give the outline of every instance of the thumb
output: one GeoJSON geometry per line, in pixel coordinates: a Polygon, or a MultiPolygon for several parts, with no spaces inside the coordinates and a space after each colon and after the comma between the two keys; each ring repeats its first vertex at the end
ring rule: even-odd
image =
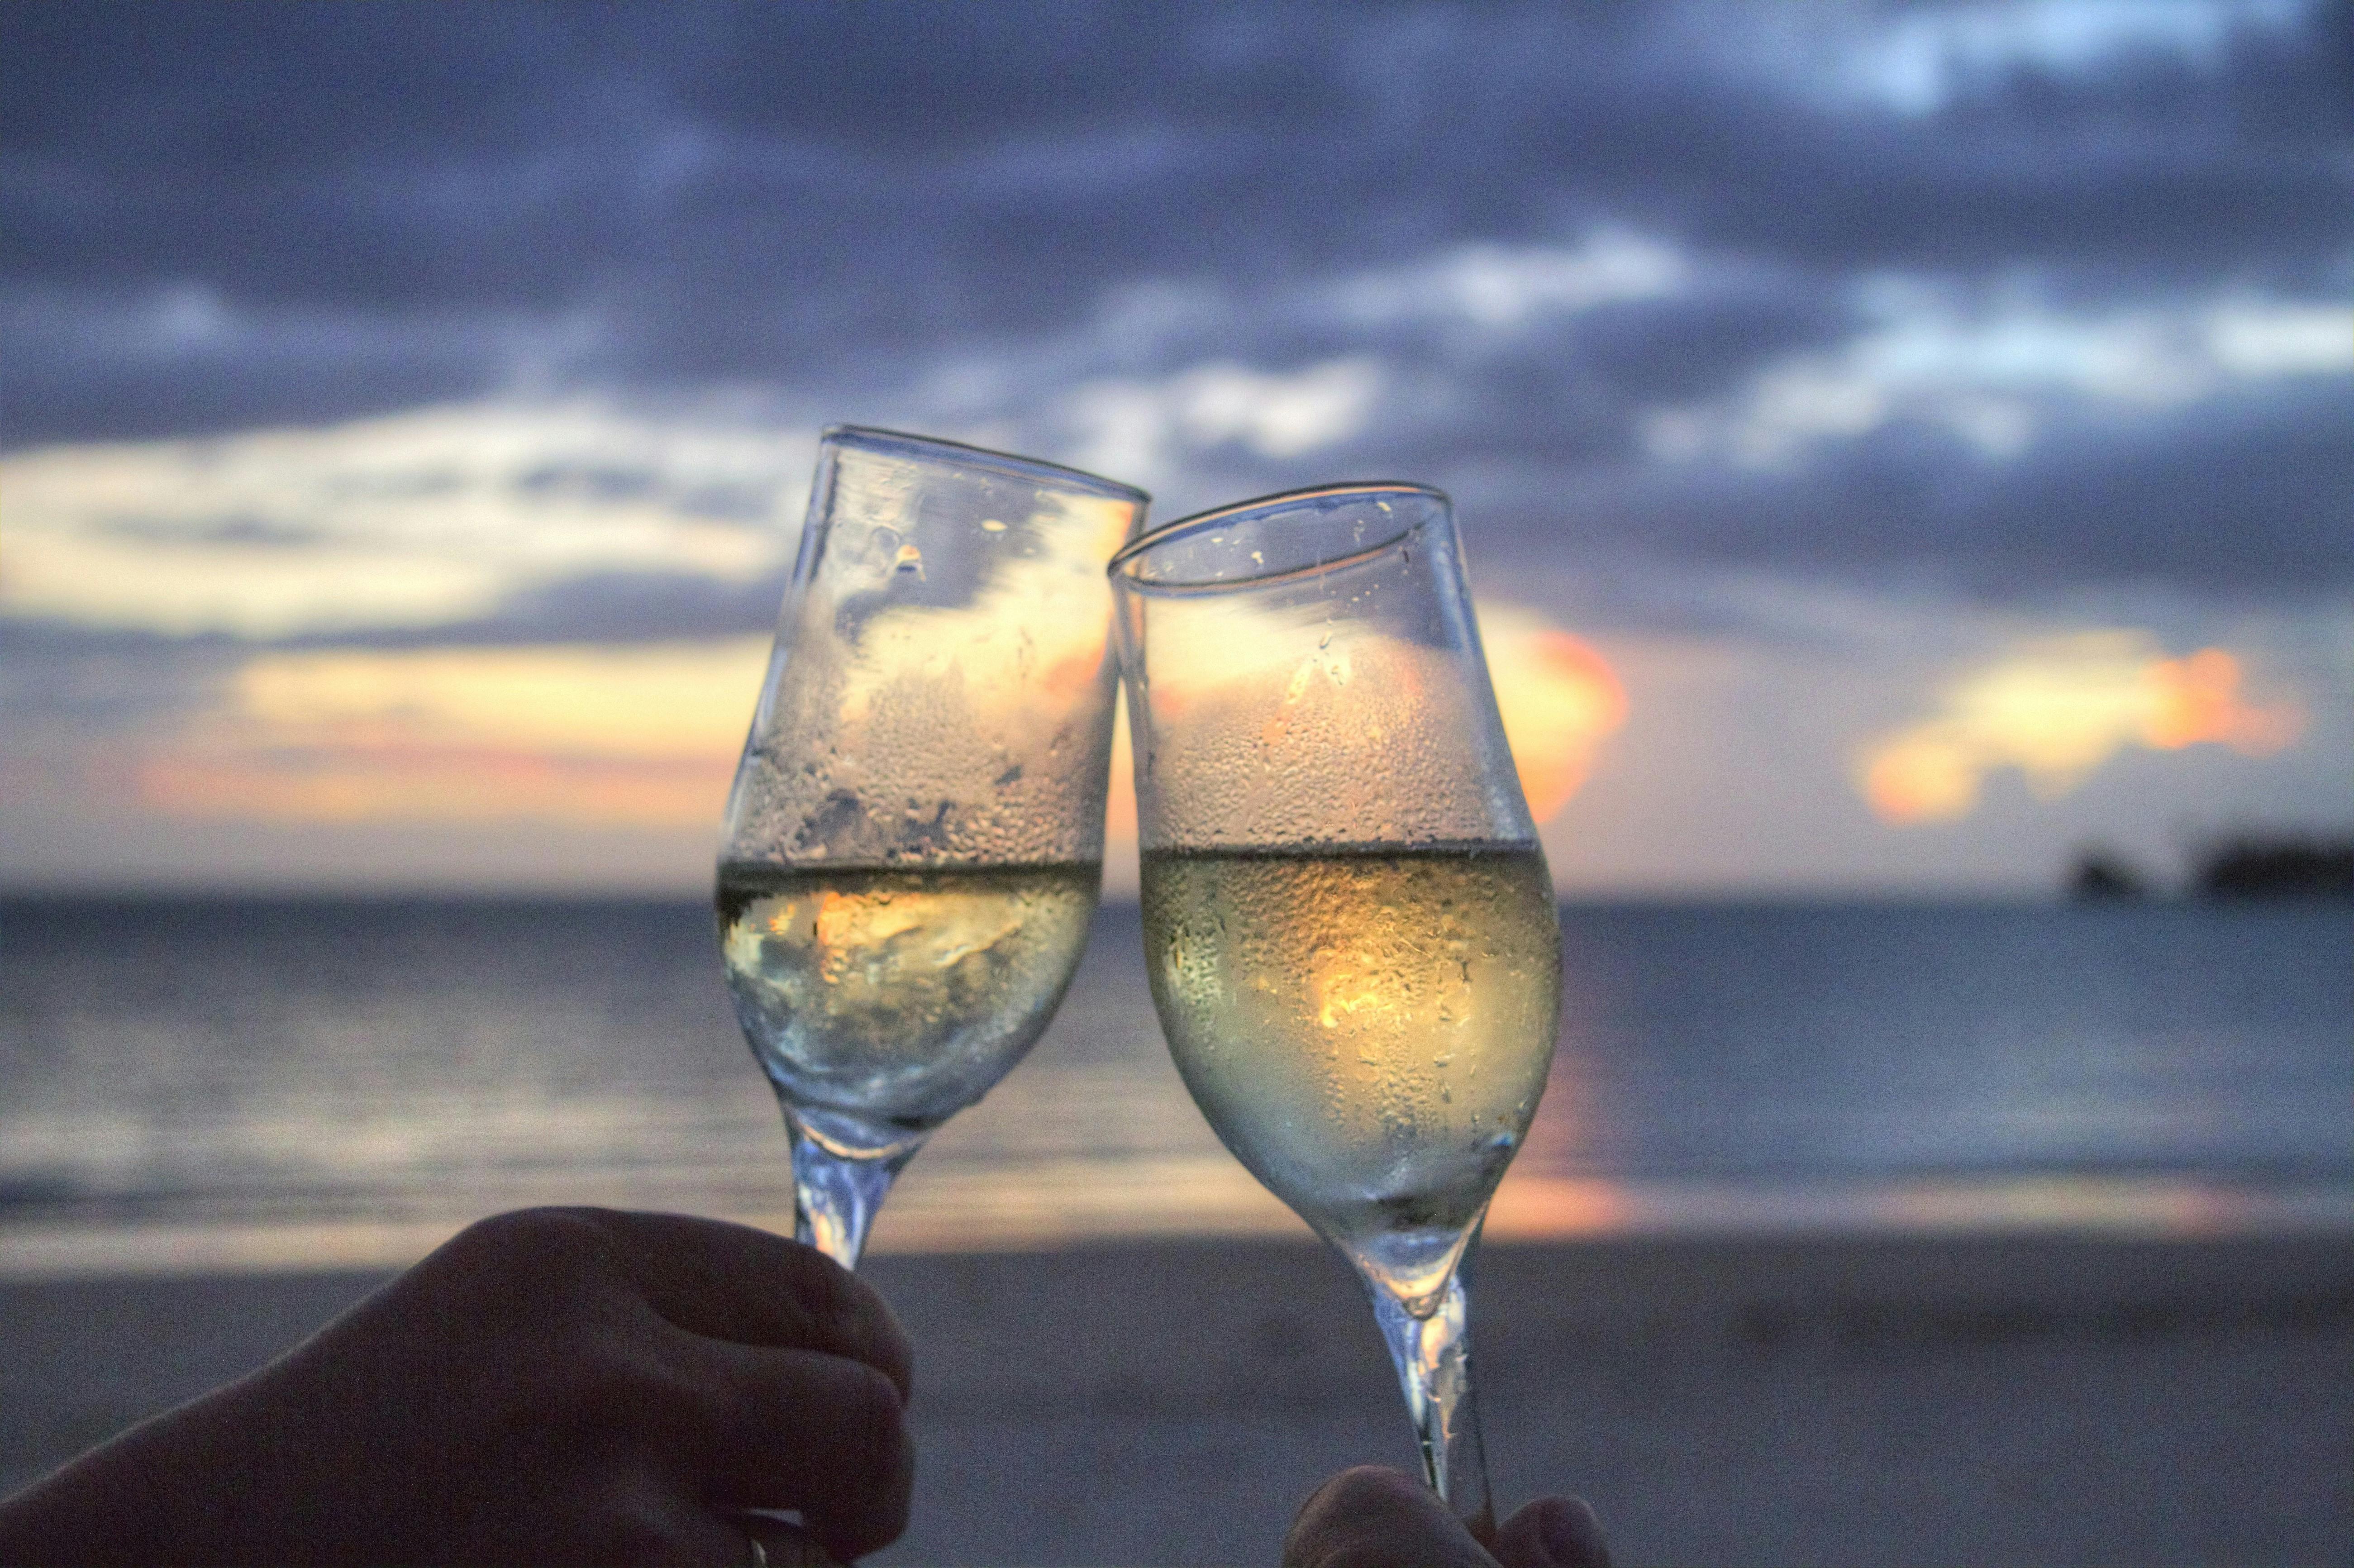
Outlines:
{"type": "Polygon", "coordinates": [[[1609,1568],[1609,1552],[1596,1514],[1582,1499],[1554,1496],[1536,1499],[1519,1510],[1498,1531],[1496,1555],[1504,1568],[1609,1568]]]}

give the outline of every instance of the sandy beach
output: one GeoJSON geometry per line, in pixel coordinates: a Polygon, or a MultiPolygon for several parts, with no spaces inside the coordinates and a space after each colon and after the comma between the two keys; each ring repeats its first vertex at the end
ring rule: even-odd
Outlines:
{"type": "MultiPolygon", "coordinates": [[[[1636,1241],[1488,1248],[1476,1284],[1478,1352],[1495,1481],[1508,1504],[1543,1489],[1576,1489],[1597,1504],[1624,1563],[2344,1563],[2354,1558],[2354,1243],[2339,1236],[2190,1242],[2056,1238],[1636,1241]]],[[[869,1268],[917,1340],[920,1478],[914,1525],[883,1563],[1266,1563],[1303,1494],[1323,1475],[1354,1461],[1406,1464],[1410,1450],[1391,1378],[1352,1279],[1321,1251],[1292,1244],[1204,1242],[875,1259],[869,1268]]],[[[344,1273],[23,1283],[0,1287],[0,1483],[12,1487],[122,1425],[255,1365],[371,1287],[382,1275],[344,1273]]]]}

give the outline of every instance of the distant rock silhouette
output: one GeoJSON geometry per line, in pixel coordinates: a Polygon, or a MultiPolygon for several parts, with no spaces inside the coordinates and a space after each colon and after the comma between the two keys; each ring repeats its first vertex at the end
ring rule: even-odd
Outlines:
{"type": "Polygon", "coordinates": [[[2081,856],[2066,887],[2070,897],[2076,902],[2103,902],[2138,900],[2147,896],[2148,887],[2142,874],[2124,860],[2101,851],[2088,851],[2081,856]]]}
{"type": "Polygon", "coordinates": [[[2220,842],[2198,856],[2192,885],[2199,895],[2211,900],[2274,897],[2354,897],[2354,841],[2322,841],[2247,835],[2220,842]]]}

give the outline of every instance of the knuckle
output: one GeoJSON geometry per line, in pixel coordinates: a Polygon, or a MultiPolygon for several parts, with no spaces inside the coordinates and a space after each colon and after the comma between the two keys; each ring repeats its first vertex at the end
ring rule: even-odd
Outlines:
{"type": "Polygon", "coordinates": [[[532,1258],[577,1254],[596,1246],[601,1236],[588,1210],[555,1207],[536,1207],[501,1213],[472,1223],[447,1244],[444,1250],[472,1257],[532,1258]]]}
{"type": "Polygon", "coordinates": [[[541,1206],[503,1212],[476,1221],[461,1234],[467,1237],[507,1241],[532,1239],[553,1231],[564,1230],[579,1222],[577,1211],[557,1207],[541,1206]]]}
{"type": "Polygon", "coordinates": [[[406,1304],[406,1310],[429,1318],[443,1339],[482,1345],[543,1344],[562,1336],[566,1326],[598,1292],[582,1287],[598,1272],[593,1229],[570,1210],[522,1210],[493,1215],[468,1225],[389,1287],[385,1294],[406,1304]]]}
{"type": "Polygon", "coordinates": [[[1286,1541],[1284,1563],[1318,1568],[1432,1568],[1458,1560],[1446,1548],[1465,1543],[1431,1540],[1434,1528],[1444,1531],[1432,1518],[1433,1500],[1422,1485],[1396,1470],[1361,1465],[1334,1476],[1306,1500],[1286,1541]]]}
{"type": "Polygon", "coordinates": [[[1328,1508],[1352,1513],[1386,1512],[1411,1508],[1418,1497],[1416,1483],[1400,1472],[1384,1467],[1363,1465],[1347,1469],[1332,1479],[1319,1496],[1328,1508]]]}

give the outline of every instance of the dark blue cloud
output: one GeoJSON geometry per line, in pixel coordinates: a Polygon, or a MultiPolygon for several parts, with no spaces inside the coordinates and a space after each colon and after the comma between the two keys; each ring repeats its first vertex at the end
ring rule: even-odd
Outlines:
{"type": "Polygon", "coordinates": [[[0,130],[8,150],[0,279],[89,289],[198,282],[233,303],[380,308],[622,306],[648,329],[640,352],[694,373],[743,368],[723,323],[747,326],[752,350],[841,348],[853,329],[895,337],[1032,324],[1084,309],[1094,287],[1138,274],[1201,272],[1231,281],[1405,255],[1460,238],[1540,238],[1600,213],[1647,222],[1699,242],[1831,267],[2053,263],[2268,270],[2340,256],[2354,230],[2345,162],[2349,69],[2331,26],[2288,37],[2250,29],[2212,66],[2146,58],[2077,76],[2006,74],[1935,116],[1819,102],[1769,75],[1734,69],[1742,9],[1728,7],[1714,53],[1628,7],[506,5],[476,13],[394,0],[365,6],[163,3],[9,7],[0,130]]]}
{"type": "Polygon", "coordinates": [[[1827,443],[1796,471],[1759,471],[1702,463],[1551,476],[1557,482],[1485,486],[1477,494],[1492,553],[1517,561],[1560,559],[1782,569],[1861,585],[1897,582],[2009,603],[2057,599],[2095,585],[2186,591],[2200,599],[2245,604],[2297,603],[2344,593],[2349,578],[2346,524],[2354,515],[2354,404],[2338,386],[2215,401],[2152,419],[2064,433],[2012,460],[1994,460],[1946,431],[1898,421],[1855,440],[1827,443]]]}
{"type": "MultiPolygon", "coordinates": [[[[1837,90],[1828,66],[1766,69],[1743,5],[501,4],[156,3],[0,6],[0,446],[329,419],[529,382],[647,392],[745,381],[790,388],[848,412],[902,406],[929,366],[958,355],[1144,379],[1218,359],[1278,371],[1353,353],[1377,355],[1401,390],[1361,440],[1313,461],[1375,472],[1507,474],[1486,491],[1532,541],[1584,543],[1575,496],[1627,509],[1604,533],[1667,559],[1936,576],[2000,597],[2048,583],[2155,576],[2202,592],[2292,591],[2347,582],[2345,554],[2317,547],[2315,498],[2343,507],[2341,397],[2289,397],[2046,439],[2021,461],[2001,464],[1900,423],[1779,476],[1647,464],[1637,428],[1642,407],[1724,394],[1777,355],[1835,344],[1858,329],[1854,281],[1895,270],[1966,288],[2018,276],[2084,302],[2188,298],[2234,289],[2335,300],[2354,286],[2354,71],[2343,7],[2314,6],[2301,25],[2227,26],[2215,50],[2126,48],[2079,65],[1979,69],[1926,112],[1837,90]],[[1476,338],[1425,317],[1356,323],[1314,305],[1317,281],[1486,244],[1562,245],[1614,224],[1680,244],[1707,268],[1694,286],[1476,338]],[[1230,306],[1140,338],[1052,354],[1141,284],[1215,293],[1230,306]]],[[[1190,490],[1316,478],[1237,448],[1201,453],[1190,490]]],[[[515,626],[564,619],[562,606],[516,606],[515,626]]]]}

